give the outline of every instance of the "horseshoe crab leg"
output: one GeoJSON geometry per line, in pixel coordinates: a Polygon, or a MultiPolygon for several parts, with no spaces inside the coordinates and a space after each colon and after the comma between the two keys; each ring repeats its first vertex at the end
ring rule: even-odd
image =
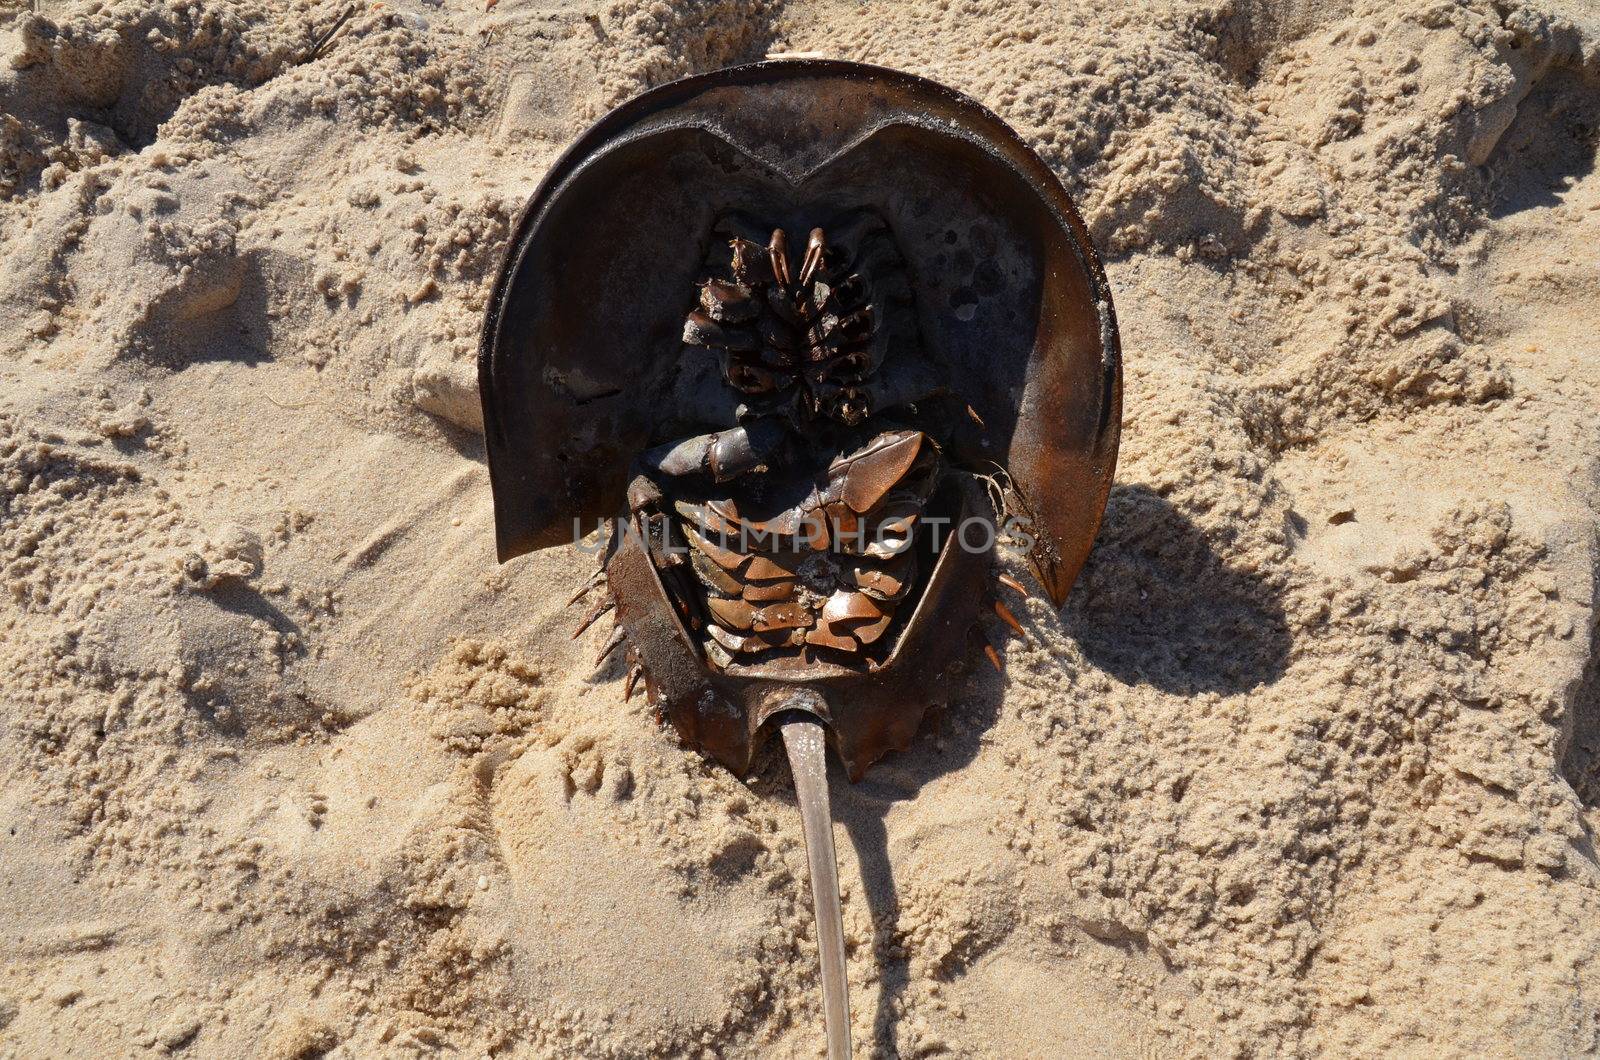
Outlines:
{"type": "Polygon", "coordinates": [[[792,771],[806,845],[821,966],[825,1021],[829,1060],[849,1060],[851,1055],[850,1022],[839,882],[826,773],[826,743],[822,724],[812,715],[795,713],[782,722],[780,729],[792,771]]]}

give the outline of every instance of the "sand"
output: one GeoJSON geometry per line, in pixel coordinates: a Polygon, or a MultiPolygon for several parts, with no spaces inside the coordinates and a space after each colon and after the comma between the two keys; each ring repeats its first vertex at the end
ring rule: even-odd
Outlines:
{"type": "Polygon", "coordinates": [[[962,88],[1013,122],[1073,192],[1108,262],[1127,363],[1123,456],[1097,549],[1064,611],[1033,599],[1003,678],[983,669],[915,745],[851,787],[834,775],[857,1042],[883,1056],[1570,1055],[1600,1048],[1600,665],[1594,652],[1599,462],[1600,14],[1578,2],[1165,0],[1097,4],[708,0],[692,3],[173,0],[0,0],[0,801],[0,1056],[818,1056],[823,1038],[799,818],[777,753],[745,784],[681,747],[594,657],[606,622],[573,643],[567,601],[593,560],[566,548],[496,566],[473,365],[479,317],[512,217],[563,145],[611,104],[670,78],[776,52],[810,52],[900,66],[962,88]]]}

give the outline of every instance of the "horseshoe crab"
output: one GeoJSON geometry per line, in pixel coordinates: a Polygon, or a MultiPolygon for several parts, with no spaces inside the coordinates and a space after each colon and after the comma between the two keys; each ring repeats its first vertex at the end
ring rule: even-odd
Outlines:
{"type": "Polygon", "coordinates": [[[1092,544],[1112,479],[1120,422],[1120,354],[1109,290],[1085,228],[1056,176],[998,117],[949,88],[893,70],[839,61],[769,61],[685,79],[645,93],[606,115],[556,162],[520,216],[486,314],[479,370],[500,560],[578,539],[587,525],[611,521],[600,569],[574,600],[604,587],[578,632],[611,611],[617,628],[596,663],[625,646],[628,697],[642,678],[649,700],[686,741],[741,776],[772,732],[782,733],[797,787],[812,879],[830,1056],[850,1054],[843,939],[825,770],[825,744],[855,781],[883,754],[908,747],[928,707],[946,703],[977,652],[1004,665],[977,622],[985,605],[1018,634],[1023,630],[995,590],[1027,591],[993,566],[997,532],[1020,541],[1047,596],[1060,607],[1092,544]]]}

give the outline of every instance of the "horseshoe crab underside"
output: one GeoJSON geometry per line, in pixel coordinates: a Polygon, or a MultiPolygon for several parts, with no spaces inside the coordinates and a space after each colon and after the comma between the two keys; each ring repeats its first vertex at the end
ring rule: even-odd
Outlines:
{"type": "Polygon", "coordinates": [[[742,775],[769,734],[781,730],[800,793],[818,913],[831,1056],[849,1054],[837,885],[823,764],[824,738],[856,780],[884,753],[909,746],[928,707],[946,702],[976,654],[1001,662],[977,624],[986,606],[1020,633],[996,586],[1023,592],[1021,583],[992,569],[997,535],[1019,540],[1047,596],[1060,605],[1090,549],[1111,482],[1120,420],[1120,356],[1109,290],[1085,229],[1056,177],[1002,121],[965,97],[921,78],[861,64],[810,60],[760,63],[687,79],[647,93],[611,112],[561,156],[521,215],[487,311],[479,377],[501,560],[574,540],[604,520],[612,526],[591,590],[605,589],[579,630],[614,610],[615,630],[599,657],[626,648],[629,696],[637,681],[684,740],[742,775]]]}

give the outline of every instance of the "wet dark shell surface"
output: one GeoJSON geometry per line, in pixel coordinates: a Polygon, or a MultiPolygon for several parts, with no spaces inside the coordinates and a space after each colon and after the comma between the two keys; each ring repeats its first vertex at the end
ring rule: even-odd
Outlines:
{"type": "MultiPolygon", "coordinates": [[[[573,541],[576,533],[629,511],[628,488],[636,457],[654,446],[740,427],[740,393],[725,381],[719,359],[685,347],[684,314],[694,307],[708,256],[733,217],[772,231],[877,229],[889,233],[915,318],[896,326],[878,376],[943,453],[948,510],[984,522],[1019,516],[1034,543],[1028,555],[1051,598],[1062,602],[1092,543],[1111,483],[1120,419],[1120,357],[1109,291],[1083,225],[1055,176],[1001,120],[965,97],[918,77],[853,63],[805,60],[761,63],[691,78],[649,92],[607,115],[558,161],[521,216],[489,307],[480,357],[480,377],[500,558],[573,541]]],[[[949,547],[928,558],[929,573],[892,627],[887,657],[850,664],[712,667],[690,626],[703,627],[634,533],[618,538],[604,570],[623,642],[658,707],[684,738],[738,773],[748,769],[775,717],[794,709],[819,716],[853,778],[886,752],[907,747],[928,707],[949,701],[974,653],[971,636],[993,583],[991,551],[949,547]]]]}
{"type": "Polygon", "coordinates": [[[1033,521],[1035,566],[1053,599],[1063,600],[1093,540],[1115,463],[1120,411],[1120,357],[1110,295],[1086,232],[1059,181],[1004,123],[970,99],[929,81],[882,68],[835,61],[796,60],[761,63],[691,78],[648,92],[607,115],[556,163],[520,218],[487,315],[480,357],[480,379],[501,559],[572,541],[574,518],[593,522],[622,513],[630,460],[662,441],[733,426],[736,401],[708,362],[683,357],[682,317],[720,218],[737,213],[800,232],[875,211],[889,226],[911,272],[926,370],[952,406],[945,444],[954,464],[982,474],[1005,468],[1013,488],[1006,507],[1033,521]],[[983,426],[955,412],[974,408],[983,426]]]}

